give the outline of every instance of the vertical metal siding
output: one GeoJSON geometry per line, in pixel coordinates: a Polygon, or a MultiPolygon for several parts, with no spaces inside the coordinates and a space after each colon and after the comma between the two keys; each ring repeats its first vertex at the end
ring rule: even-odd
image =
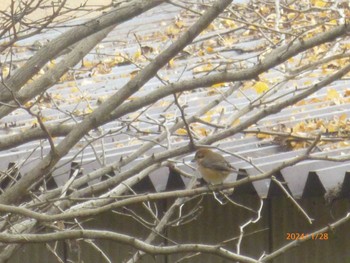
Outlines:
{"type": "MultiPolygon", "coordinates": [[[[330,211],[330,207],[326,206],[323,197],[299,200],[300,204],[311,217],[316,219],[311,225],[289,200],[281,196],[264,200],[265,204],[262,213],[262,217],[260,221],[247,227],[245,231],[246,236],[243,240],[241,246],[241,253],[248,256],[259,258],[263,252],[269,253],[271,249],[275,250],[290,242],[286,238],[287,233],[308,233],[321,227],[343,216],[350,208],[350,203],[348,199],[336,201],[332,208],[333,220],[330,211]]],[[[165,234],[172,241],[179,243],[189,243],[193,242],[211,244],[217,244],[231,238],[239,236],[239,226],[255,215],[251,212],[231,204],[220,205],[210,194],[203,199],[202,205],[202,213],[197,216],[195,220],[187,224],[176,227],[169,227],[165,234]]],[[[329,233],[329,240],[311,240],[298,246],[275,259],[272,263],[287,263],[304,262],[313,263],[326,262],[339,263],[350,262],[350,224],[346,224],[329,233]]],[[[143,239],[147,237],[149,231],[129,217],[119,215],[111,213],[105,213],[83,224],[90,229],[101,229],[134,235],[139,238],[143,239]]],[[[43,244],[29,244],[21,247],[8,263],[24,263],[58,262],[43,244]]],[[[115,242],[99,240],[95,242],[114,263],[124,262],[136,251],[132,248],[115,242]]],[[[82,259],[84,263],[105,262],[101,254],[90,246],[80,241],[82,259]]],[[[170,263],[182,258],[185,254],[177,254],[168,256],[158,255],[153,257],[149,255],[143,258],[140,262],[145,263],[170,263]]],[[[200,263],[226,263],[231,262],[215,256],[202,254],[190,258],[182,262],[200,263]]],[[[239,195],[234,201],[256,210],[259,206],[259,198],[255,195],[239,195]]],[[[136,213],[145,217],[149,216],[141,206],[132,206],[136,213]]],[[[184,207],[183,214],[190,210],[197,201],[193,200],[184,207]]],[[[237,239],[224,246],[235,252],[237,239]]],[[[157,244],[164,242],[163,238],[158,238],[157,244]]],[[[160,213],[163,204],[159,204],[160,213]]],[[[173,244],[170,240],[167,244],[173,244]]]]}

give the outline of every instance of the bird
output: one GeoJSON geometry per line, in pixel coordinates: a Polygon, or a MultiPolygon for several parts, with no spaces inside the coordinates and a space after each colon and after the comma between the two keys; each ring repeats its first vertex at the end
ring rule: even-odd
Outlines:
{"type": "Polygon", "coordinates": [[[198,164],[198,169],[203,178],[208,184],[215,185],[222,184],[229,174],[237,171],[221,154],[214,152],[209,149],[205,148],[201,148],[196,151],[194,161],[198,164]]]}

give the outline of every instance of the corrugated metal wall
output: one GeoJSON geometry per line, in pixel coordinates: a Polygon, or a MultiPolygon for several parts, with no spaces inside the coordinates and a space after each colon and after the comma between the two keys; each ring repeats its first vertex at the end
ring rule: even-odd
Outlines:
{"type": "MultiPolygon", "coordinates": [[[[295,209],[291,202],[284,198],[270,198],[272,219],[271,226],[273,241],[273,249],[276,249],[287,243],[286,236],[287,233],[307,233],[318,229],[324,226],[338,218],[345,216],[349,208],[350,203],[349,200],[341,200],[336,202],[331,208],[325,205],[323,198],[310,198],[298,201],[301,205],[310,216],[315,219],[312,225],[309,225],[299,211],[295,209]]],[[[331,262],[333,263],[350,262],[350,252],[349,248],[350,242],[350,224],[345,224],[332,232],[328,232],[329,240],[312,240],[302,244],[294,249],[289,251],[274,261],[274,263],[315,262],[331,262]]]]}
{"type": "MultiPolygon", "coordinates": [[[[309,225],[306,220],[290,201],[283,197],[274,197],[266,200],[262,212],[262,217],[260,221],[246,228],[245,232],[248,236],[244,238],[241,247],[241,253],[250,256],[257,258],[264,252],[277,249],[287,243],[286,237],[288,233],[306,233],[319,228],[334,220],[330,213],[330,209],[324,204],[323,197],[300,200],[300,203],[314,220],[313,225],[309,225]]],[[[212,244],[217,244],[226,240],[238,237],[239,233],[238,227],[255,215],[249,211],[235,206],[231,204],[221,205],[211,196],[206,196],[201,204],[203,210],[193,222],[177,227],[170,227],[165,234],[169,239],[165,242],[162,238],[157,241],[169,244],[173,242],[182,243],[198,242],[212,244]]],[[[273,263],[286,263],[305,262],[311,263],[327,262],[338,263],[350,262],[350,234],[350,225],[346,224],[329,234],[329,240],[313,240],[302,244],[280,256],[273,263]]],[[[140,238],[145,238],[149,232],[131,218],[112,213],[106,213],[84,224],[94,229],[105,229],[132,234],[140,238]]],[[[34,262],[59,262],[50,253],[44,245],[32,245],[23,246],[9,262],[13,263],[34,262]]],[[[190,256],[181,262],[221,263],[230,262],[211,255],[191,255],[178,254],[167,256],[146,256],[141,262],[164,263],[175,262],[185,256],[190,256]]],[[[96,241],[100,248],[114,262],[123,262],[135,251],[131,248],[114,242],[104,241],[96,241]]],[[[107,262],[99,252],[84,242],[79,242],[81,257],[84,263],[107,262]]],[[[344,216],[350,205],[349,200],[339,200],[332,208],[333,217],[337,218],[344,216]]],[[[259,208],[259,200],[255,195],[238,196],[235,201],[255,209],[259,208]]],[[[237,238],[225,244],[225,247],[235,251],[237,238]]],[[[139,207],[132,207],[140,215],[147,216],[145,210],[139,207]]],[[[186,205],[183,212],[189,211],[196,200],[186,205]]],[[[158,203],[160,208],[165,203],[158,203]]]]}

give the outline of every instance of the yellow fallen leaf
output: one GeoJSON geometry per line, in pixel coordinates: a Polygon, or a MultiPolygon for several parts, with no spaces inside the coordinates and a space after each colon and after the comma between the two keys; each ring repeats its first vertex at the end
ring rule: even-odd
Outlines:
{"type": "Polygon", "coordinates": [[[349,147],[350,143],[346,141],[342,141],[338,143],[339,147],[349,147]]]}
{"type": "Polygon", "coordinates": [[[206,47],[206,51],[209,53],[213,53],[214,51],[214,49],[213,48],[209,46],[210,47],[206,47]]]}
{"type": "Polygon", "coordinates": [[[175,36],[179,34],[180,32],[180,31],[179,27],[172,25],[170,25],[166,30],[166,34],[169,36],[175,36]]]}
{"type": "Polygon", "coordinates": [[[80,92],[79,91],[78,87],[74,86],[76,87],[72,87],[70,90],[71,94],[72,93],[80,92]]]}
{"type": "Polygon", "coordinates": [[[48,62],[48,68],[54,68],[55,64],[56,66],[56,62],[53,58],[53,60],[50,60],[49,64],[48,62]]]}
{"type": "Polygon", "coordinates": [[[135,70],[131,72],[130,73],[129,75],[131,79],[135,77],[138,73],[140,70],[138,69],[136,70],[135,70]]]}
{"type": "Polygon", "coordinates": [[[224,46],[229,47],[230,47],[234,44],[237,43],[237,38],[235,38],[232,36],[225,36],[227,37],[223,37],[222,41],[223,41],[224,46]]]}
{"type": "Polygon", "coordinates": [[[261,94],[268,90],[269,88],[268,84],[264,82],[260,81],[259,81],[255,83],[253,87],[258,94],[261,94]]]}
{"type": "Polygon", "coordinates": [[[346,89],[344,93],[345,98],[346,97],[349,97],[350,95],[350,89],[346,89]]]}
{"type": "Polygon", "coordinates": [[[175,25],[179,28],[183,28],[184,26],[184,22],[181,20],[177,20],[179,21],[175,21],[175,25]]]}
{"type": "Polygon", "coordinates": [[[208,134],[207,130],[203,127],[196,127],[198,128],[194,128],[194,132],[195,132],[200,135],[203,136],[208,136],[208,134]]]}
{"type": "Polygon", "coordinates": [[[260,10],[262,15],[266,15],[271,14],[271,12],[270,8],[264,5],[261,7],[260,6],[260,10]]]}
{"type": "Polygon", "coordinates": [[[174,132],[178,135],[187,135],[187,130],[182,128],[181,128],[175,131],[177,132],[174,132]]]}
{"type": "Polygon", "coordinates": [[[288,13],[287,16],[288,20],[290,20],[295,19],[296,15],[296,13],[288,13]]]}
{"type": "Polygon", "coordinates": [[[212,23],[206,28],[206,30],[211,31],[216,30],[216,26],[212,23]]]}
{"type": "Polygon", "coordinates": [[[330,88],[327,91],[327,93],[326,98],[331,100],[335,99],[339,99],[340,97],[340,95],[337,90],[330,88]]]}
{"type": "Polygon", "coordinates": [[[322,8],[326,6],[327,4],[327,3],[321,0],[317,0],[315,1],[314,2],[314,6],[320,8],[322,8]]]}
{"type": "Polygon", "coordinates": [[[322,100],[318,98],[311,98],[309,101],[309,103],[317,103],[322,102],[322,100]]]}
{"type": "Polygon", "coordinates": [[[171,59],[168,63],[168,68],[171,69],[175,67],[175,64],[174,59],[171,59]]]}
{"type": "Polygon", "coordinates": [[[126,59],[125,58],[126,56],[121,54],[120,52],[116,52],[113,59],[116,64],[122,63],[125,62],[126,59]]]}
{"type": "Polygon", "coordinates": [[[52,119],[52,117],[47,117],[43,116],[40,118],[42,122],[44,122],[48,121],[52,119]]]}
{"type": "Polygon", "coordinates": [[[35,103],[33,101],[29,101],[27,102],[23,105],[27,108],[32,107],[32,105],[35,103]]]}
{"type": "Polygon", "coordinates": [[[200,50],[199,50],[197,54],[199,55],[197,56],[204,56],[205,54],[205,53],[202,49],[200,50]]]}
{"type": "Polygon", "coordinates": [[[217,88],[224,87],[226,83],[224,82],[220,83],[217,83],[212,85],[211,87],[213,88],[217,88]]]}
{"type": "Polygon", "coordinates": [[[95,64],[91,61],[87,60],[83,60],[82,63],[82,67],[89,68],[93,67],[94,65],[95,64]]]}
{"type": "Polygon", "coordinates": [[[272,138],[272,136],[267,134],[262,133],[258,133],[257,136],[258,139],[268,139],[272,138]]]}
{"type": "Polygon", "coordinates": [[[233,121],[231,125],[231,126],[235,126],[240,124],[240,119],[237,119],[233,121]]]}
{"type": "Polygon", "coordinates": [[[329,21],[328,24],[333,25],[338,25],[338,20],[334,19],[333,19],[329,21]]]}
{"type": "Polygon", "coordinates": [[[205,114],[202,118],[203,121],[207,122],[211,122],[212,118],[212,114],[206,113],[208,114],[205,114]]]}
{"type": "Polygon", "coordinates": [[[210,63],[208,63],[202,66],[197,67],[193,69],[193,73],[201,73],[211,71],[213,69],[213,65],[210,63]]]}
{"type": "Polygon", "coordinates": [[[345,122],[347,119],[347,114],[345,113],[341,114],[339,117],[339,121],[341,122],[345,122]]]}
{"type": "Polygon", "coordinates": [[[306,105],[306,101],[305,100],[301,100],[294,105],[299,106],[301,106],[306,105]]]}
{"type": "Polygon", "coordinates": [[[237,27],[236,23],[232,20],[228,19],[224,19],[222,23],[223,23],[223,25],[229,28],[233,28],[233,29],[237,27]]]}
{"type": "Polygon", "coordinates": [[[10,71],[10,70],[9,66],[3,66],[2,69],[2,77],[5,78],[9,75],[10,71]]]}
{"type": "Polygon", "coordinates": [[[327,131],[331,133],[336,132],[339,130],[339,127],[337,123],[334,123],[333,122],[329,123],[326,127],[327,131]]]}
{"type": "Polygon", "coordinates": [[[84,112],[85,114],[89,114],[93,112],[93,109],[89,104],[87,108],[85,108],[84,112]]]}
{"type": "Polygon", "coordinates": [[[139,49],[134,53],[133,58],[135,60],[136,60],[140,58],[142,54],[141,49],[139,49]]]}

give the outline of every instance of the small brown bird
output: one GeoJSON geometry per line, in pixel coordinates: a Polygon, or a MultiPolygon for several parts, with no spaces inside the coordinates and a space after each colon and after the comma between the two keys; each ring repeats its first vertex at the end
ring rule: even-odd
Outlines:
{"type": "Polygon", "coordinates": [[[213,185],[220,184],[226,179],[229,174],[236,171],[236,169],[230,165],[230,163],[221,155],[210,150],[206,148],[201,148],[196,152],[195,156],[194,161],[196,161],[198,165],[198,169],[202,176],[204,180],[208,183],[213,185]]]}

